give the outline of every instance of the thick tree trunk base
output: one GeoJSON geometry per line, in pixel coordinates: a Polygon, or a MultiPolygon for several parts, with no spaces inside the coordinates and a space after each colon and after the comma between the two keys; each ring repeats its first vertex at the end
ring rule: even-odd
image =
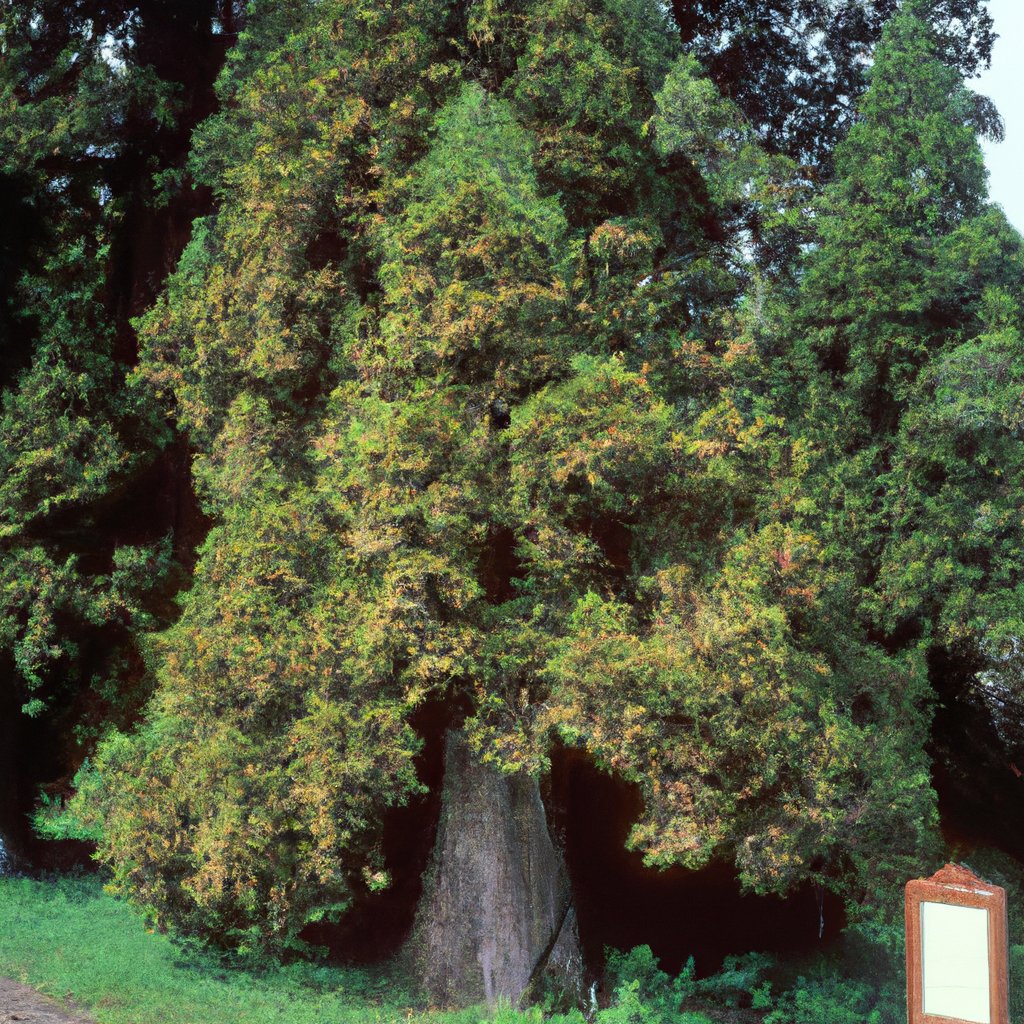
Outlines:
{"type": "Polygon", "coordinates": [[[438,832],[409,949],[416,972],[426,992],[440,1005],[465,1005],[506,1001],[515,1004],[543,985],[554,985],[576,999],[581,991],[583,970],[570,885],[562,857],[552,840],[536,780],[522,776],[505,776],[478,761],[460,733],[451,731],[446,738],[445,774],[438,832]]]}

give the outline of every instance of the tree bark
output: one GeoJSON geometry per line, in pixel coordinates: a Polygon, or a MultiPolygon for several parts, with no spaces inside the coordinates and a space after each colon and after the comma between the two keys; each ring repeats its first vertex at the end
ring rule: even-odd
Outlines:
{"type": "Polygon", "coordinates": [[[581,990],[583,968],[570,885],[563,858],[551,838],[537,781],[527,776],[506,776],[480,762],[458,731],[447,734],[441,816],[410,945],[414,965],[425,991],[440,1005],[496,1004],[500,1000],[515,1004],[546,981],[577,998],[581,990]]]}

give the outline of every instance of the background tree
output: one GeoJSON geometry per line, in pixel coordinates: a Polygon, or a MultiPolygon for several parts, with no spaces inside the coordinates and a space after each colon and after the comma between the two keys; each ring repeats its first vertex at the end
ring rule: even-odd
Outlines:
{"type": "Polygon", "coordinates": [[[25,788],[43,780],[67,787],[72,770],[111,719],[126,723],[150,689],[136,634],[167,618],[173,562],[188,555],[188,482],[174,468],[181,458],[150,408],[125,388],[125,374],[137,355],[128,317],[148,305],[178,249],[182,220],[187,226],[197,206],[189,191],[171,187],[161,202],[153,183],[154,171],[175,176],[195,121],[210,112],[209,79],[224,50],[224,35],[215,33],[213,4],[54,3],[0,5],[0,94],[4,112],[0,138],[0,181],[4,214],[0,284],[0,663],[3,667],[4,744],[14,760],[1,796],[5,833],[36,796],[25,788]],[[176,553],[167,538],[175,523],[185,526],[176,553]],[[31,727],[17,709],[43,719],[31,727]],[[187,64],[171,52],[191,54],[187,64]]]}
{"type": "Polygon", "coordinates": [[[1011,510],[1020,492],[1015,398],[1020,369],[1012,340],[1020,322],[1020,237],[988,203],[973,100],[955,69],[947,65],[941,39],[923,19],[931,5],[911,4],[885,29],[858,122],[835,152],[836,176],[815,206],[813,241],[789,326],[794,343],[783,351],[776,375],[786,395],[780,409],[816,453],[809,495],[834,555],[850,567],[858,581],[860,618],[890,652],[915,646],[929,652],[932,683],[941,701],[933,742],[941,772],[951,773],[961,804],[998,803],[1008,809],[1015,803],[1010,751],[997,739],[978,678],[1010,663],[1020,628],[1021,568],[1018,533],[1011,510]]]}
{"type": "MultiPolygon", "coordinates": [[[[896,0],[673,0],[672,9],[684,47],[700,60],[723,95],[735,101],[769,150],[784,153],[819,170],[826,179],[830,174],[832,149],[845,135],[856,115],[857,101],[867,86],[866,72],[885,23],[901,8],[896,0]]],[[[918,12],[935,30],[939,56],[946,65],[970,79],[989,63],[995,33],[984,0],[939,0],[918,12]]],[[[977,97],[973,102],[973,115],[979,127],[994,128],[1000,123],[990,102],[977,97]]]]}

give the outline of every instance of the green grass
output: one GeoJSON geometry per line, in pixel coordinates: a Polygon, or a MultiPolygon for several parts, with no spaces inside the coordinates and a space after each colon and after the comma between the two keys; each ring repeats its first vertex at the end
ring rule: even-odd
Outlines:
{"type": "Polygon", "coordinates": [[[0,877],[0,975],[12,977],[59,999],[71,998],[101,1024],[375,1024],[400,1020],[409,1024],[476,1024],[486,1015],[479,1009],[447,1013],[420,1010],[387,973],[301,964],[262,973],[225,968],[213,957],[183,951],[166,936],[148,931],[141,917],[129,906],[103,892],[101,882],[94,878],[62,878],[52,882],[0,877]]]}

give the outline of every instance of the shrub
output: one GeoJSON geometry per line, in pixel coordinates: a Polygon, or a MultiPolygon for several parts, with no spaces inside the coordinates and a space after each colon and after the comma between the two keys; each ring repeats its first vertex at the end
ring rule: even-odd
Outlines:
{"type": "Polygon", "coordinates": [[[774,958],[764,953],[752,952],[743,955],[727,957],[718,973],[698,983],[697,988],[701,994],[727,1007],[734,1008],[753,1004],[755,999],[763,1004],[766,993],[766,977],[776,964],[774,958]]]}
{"type": "Polygon", "coordinates": [[[849,980],[833,975],[813,979],[799,978],[794,988],[782,994],[776,1002],[776,1007],[765,1019],[764,1024],[888,1024],[897,1020],[890,1001],[880,1005],[878,994],[869,983],[849,980]]]}
{"type": "Polygon", "coordinates": [[[700,1024],[711,1024],[703,1014],[680,1011],[681,1002],[693,995],[696,989],[694,962],[692,956],[679,975],[673,978],[663,971],[649,946],[644,945],[627,952],[609,951],[607,955],[606,982],[616,993],[611,1005],[596,1015],[597,1024],[700,1024]]]}

